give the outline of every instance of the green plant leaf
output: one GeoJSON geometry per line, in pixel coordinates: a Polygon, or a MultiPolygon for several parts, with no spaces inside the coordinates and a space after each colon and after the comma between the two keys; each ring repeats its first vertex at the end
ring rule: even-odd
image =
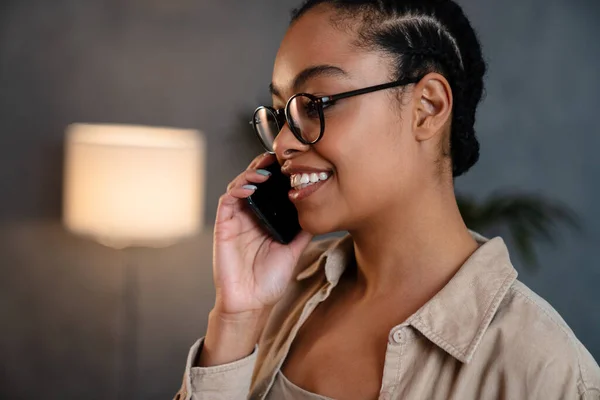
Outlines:
{"type": "Polygon", "coordinates": [[[457,194],[457,200],[460,212],[466,224],[471,229],[483,233],[494,228],[506,228],[519,256],[527,267],[537,268],[537,257],[535,251],[535,243],[540,241],[555,244],[557,240],[557,233],[562,225],[581,233],[582,228],[579,218],[574,211],[564,204],[550,200],[539,195],[515,192],[516,193],[504,193],[496,192],[480,203],[476,201],[471,197],[457,194]]]}

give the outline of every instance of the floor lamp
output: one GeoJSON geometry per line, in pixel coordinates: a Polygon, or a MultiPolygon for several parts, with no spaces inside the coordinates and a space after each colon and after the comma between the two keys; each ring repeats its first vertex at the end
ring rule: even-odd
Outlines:
{"type": "Polygon", "coordinates": [[[121,314],[119,318],[119,359],[117,371],[118,399],[133,399],[136,393],[138,307],[137,266],[124,249],[139,247],[166,247],[184,238],[196,235],[203,225],[205,169],[205,139],[199,131],[191,130],[125,125],[99,124],[71,124],[66,131],[63,200],[63,223],[67,230],[92,239],[106,246],[121,250],[126,258],[123,267],[123,282],[121,314]]]}

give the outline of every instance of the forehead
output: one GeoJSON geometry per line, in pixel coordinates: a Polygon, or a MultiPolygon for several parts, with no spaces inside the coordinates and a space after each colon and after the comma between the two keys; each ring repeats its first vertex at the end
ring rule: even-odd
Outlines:
{"type": "Polygon", "coordinates": [[[280,46],[275,62],[272,80],[274,86],[287,90],[291,87],[295,77],[305,69],[321,65],[332,65],[345,70],[347,78],[367,81],[373,81],[375,75],[386,75],[388,64],[382,53],[359,49],[354,43],[356,37],[351,29],[339,29],[331,23],[331,19],[335,14],[327,8],[317,7],[304,15],[290,26],[280,46]]]}

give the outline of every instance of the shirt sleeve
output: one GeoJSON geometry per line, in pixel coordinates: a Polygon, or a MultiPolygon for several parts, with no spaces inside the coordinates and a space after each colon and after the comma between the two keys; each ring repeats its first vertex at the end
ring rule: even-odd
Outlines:
{"type": "Polygon", "coordinates": [[[249,394],[252,376],[257,356],[257,346],[249,356],[234,362],[217,366],[207,367],[193,367],[192,365],[201,351],[204,343],[204,338],[201,338],[192,346],[188,355],[182,386],[180,390],[173,399],[176,400],[235,400],[246,399],[249,394]]]}

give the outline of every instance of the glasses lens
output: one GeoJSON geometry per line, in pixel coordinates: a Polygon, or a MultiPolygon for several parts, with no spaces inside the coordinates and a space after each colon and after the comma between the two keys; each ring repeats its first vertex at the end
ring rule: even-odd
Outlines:
{"type": "Polygon", "coordinates": [[[262,107],[255,112],[253,121],[256,133],[258,134],[260,140],[268,151],[273,151],[273,143],[280,130],[275,114],[271,109],[262,107]]]}
{"type": "Polygon", "coordinates": [[[304,95],[299,95],[290,100],[288,112],[293,126],[290,127],[294,133],[306,143],[313,143],[317,141],[321,133],[321,121],[318,103],[309,97],[304,95]]]}

